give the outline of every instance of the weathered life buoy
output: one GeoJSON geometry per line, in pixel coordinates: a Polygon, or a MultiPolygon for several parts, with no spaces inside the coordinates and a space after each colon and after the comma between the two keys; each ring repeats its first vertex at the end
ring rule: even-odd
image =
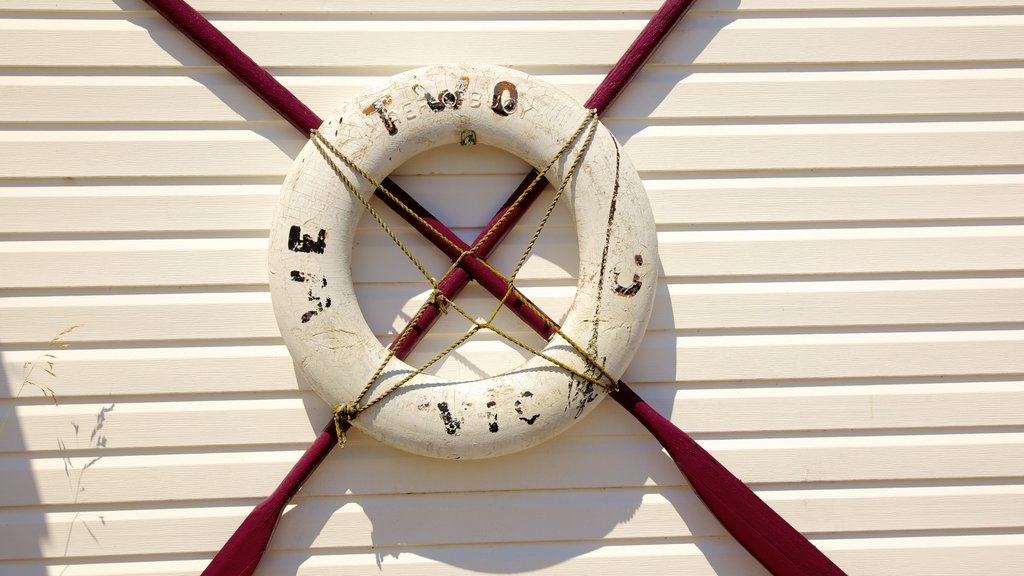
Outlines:
{"type": "MultiPolygon", "coordinates": [[[[580,126],[588,112],[563,92],[529,75],[506,68],[476,65],[444,65],[418,69],[395,76],[383,86],[368,91],[331,113],[319,132],[377,182],[411,157],[435,147],[461,141],[470,130],[478,143],[498,147],[541,169],[580,126]]],[[[388,354],[362,316],[350,274],[355,227],[364,210],[310,141],[300,153],[284,183],[270,241],[270,285],[276,317],[289,352],[315,391],[333,408],[354,401],[388,354]]],[[[640,178],[609,131],[600,125],[562,197],[576,223],[580,266],[576,293],[561,332],[581,345],[615,380],[622,375],[640,344],[652,309],[658,268],[655,226],[640,178]]],[[[353,420],[354,425],[382,442],[416,453],[443,458],[484,458],[518,451],[557,435],[590,411],[605,394],[586,381],[536,355],[511,371],[486,379],[454,381],[422,373],[353,420]]],[[[581,373],[592,373],[594,367],[558,334],[550,340],[542,352],[581,373]]],[[[369,393],[386,389],[415,369],[393,357],[369,393]]],[[[556,187],[564,181],[572,157],[582,145],[578,140],[546,176],[556,187]]],[[[374,194],[374,186],[343,165],[342,169],[364,198],[374,194]]]]}

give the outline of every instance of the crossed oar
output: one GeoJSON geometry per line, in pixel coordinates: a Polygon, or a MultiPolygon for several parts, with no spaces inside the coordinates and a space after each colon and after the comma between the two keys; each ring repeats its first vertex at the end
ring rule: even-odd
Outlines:
{"type": "MultiPolygon", "coordinates": [[[[766,568],[778,576],[846,576],[840,569],[689,436],[649,406],[621,380],[617,390],[609,394],[646,427],[662,445],[699,496],[727,530],[766,568]]],[[[455,261],[463,250],[469,252],[439,283],[439,290],[448,298],[453,298],[473,279],[500,300],[510,288],[505,280],[490,269],[484,262],[541,191],[540,185],[534,188],[525,201],[513,207],[512,203],[537,175],[532,170],[471,245],[465,243],[389,178],[383,183],[421,219],[414,218],[385,195],[378,196],[448,256],[455,261]]],[[[152,7],[307,136],[322,124],[322,120],[183,0],[146,0],[152,7]]],[[[251,575],[261,558],[285,505],[338,442],[333,419],[321,432],[273,493],[251,512],[202,574],[206,575],[251,575]]],[[[660,8],[584,105],[601,113],[614,100],[694,0],[667,0],[660,8]]],[[[552,336],[552,322],[514,288],[505,305],[546,340],[552,336]]],[[[429,301],[395,356],[403,359],[442,313],[437,305],[429,301]]]]}

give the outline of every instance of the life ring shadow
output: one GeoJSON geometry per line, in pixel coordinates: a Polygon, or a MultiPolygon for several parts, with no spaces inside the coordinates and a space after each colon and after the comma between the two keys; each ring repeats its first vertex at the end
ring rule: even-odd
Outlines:
{"type": "MultiPolygon", "coordinates": [[[[328,458],[303,489],[300,504],[284,514],[278,533],[286,536],[288,550],[310,550],[294,558],[299,563],[321,554],[321,546],[345,546],[357,554],[371,554],[378,565],[397,560],[403,553],[482,573],[513,573],[546,568],[595,552],[622,538],[631,538],[628,524],[648,499],[659,495],[678,510],[690,531],[714,533],[713,522],[679,501],[679,486],[685,484],[676,466],[641,426],[609,398],[567,433],[525,451],[492,459],[456,461],[420,457],[382,444],[353,429],[347,445],[328,458]],[[346,534],[344,545],[333,540],[334,534],[346,534]]],[[[663,373],[675,373],[675,354],[659,349],[656,366],[644,367],[660,379],[663,373]]],[[[304,400],[312,422],[318,423],[330,418],[329,408],[313,394],[304,400]]],[[[671,315],[671,303],[666,285],[659,282],[654,313],[671,315]]],[[[651,404],[665,416],[671,416],[672,402],[655,401],[651,404]]]]}
{"type": "Polygon", "coordinates": [[[330,457],[302,491],[314,497],[300,499],[284,516],[278,534],[287,539],[282,548],[310,550],[298,558],[296,568],[306,559],[320,555],[322,547],[343,546],[358,554],[372,554],[378,566],[399,559],[403,553],[482,573],[513,573],[550,567],[607,546],[607,539],[635,516],[648,495],[658,490],[649,484],[679,484],[679,474],[655,441],[645,437],[609,438],[565,434],[529,450],[489,460],[453,461],[428,458],[402,452],[353,431],[347,446],[330,457]],[[343,495],[318,497],[343,491],[343,495]]]}

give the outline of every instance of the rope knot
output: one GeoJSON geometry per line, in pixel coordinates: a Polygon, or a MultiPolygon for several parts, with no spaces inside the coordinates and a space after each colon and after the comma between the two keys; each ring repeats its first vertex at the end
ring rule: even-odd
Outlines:
{"type": "Polygon", "coordinates": [[[448,308],[446,303],[447,297],[440,290],[436,289],[431,292],[429,299],[428,297],[428,302],[436,306],[442,314],[448,314],[448,308]]]}
{"type": "Polygon", "coordinates": [[[355,402],[349,402],[351,403],[341,404],[335,407],[333,416],[339,447],[344,447],[347,441],[347,436],[344,431],[351,425],[351,423],[360,412],[359,405],[355,402]]]}
{"type": "Polygon", "coordinates": [[[335,417],[345,422],[352,422],[360,412],[358,404],[354,402],[339,405],[335,410],[335,417]]]}

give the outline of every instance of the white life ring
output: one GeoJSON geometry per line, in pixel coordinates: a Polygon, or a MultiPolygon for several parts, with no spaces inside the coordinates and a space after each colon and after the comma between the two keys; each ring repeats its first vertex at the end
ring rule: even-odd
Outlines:
{"type": "MultiPolygon", "coordinates": [[[[479,143],[499,147],[540,169],[556,154],[588,112],[567,95],[545,82],[511,69],[479,65],[441,65],[406,72],[344,104],[319,128],[322,134],[378,182],[414,155],[441,145],[459,142],[464,131],[473,130],[479,143]]],[[[276,318],[293,359],[316,392],[332,407],[354,401],[388,353],[365,322],[357,301],[350,271],[355,228],[364,210],[310,142],[301,151],[284,182],[270,241],[270,286],[276,318]]],[[[641,343],[653,304],[658,267],[655,225],[641,180],[609,131],[601,125],[562,197],[575,221],[579,243],[579,285],[561,331],[601,362],[610,376],[620,378],[641,343]]],[[[356,418],[352,424],[384,443],[419,454],[445,458],[485,458],[518,451],[557,435],[590,411],[605,394],[589,383],[536,355],[511,371],[481,380],[452,381],[423,373],[356,418]]],[[[584,358],[556,334],[542,352],[582,373],[589,367],[584,358]]],[[[383,390],[415,368],[393,358],[369,394],[383,390]]],[[[562,183],[579,139],[546,176],[556,186],[562,183]]],[[[375,193],[372,185],[343,167],[364,198],[375,193]]]]}

